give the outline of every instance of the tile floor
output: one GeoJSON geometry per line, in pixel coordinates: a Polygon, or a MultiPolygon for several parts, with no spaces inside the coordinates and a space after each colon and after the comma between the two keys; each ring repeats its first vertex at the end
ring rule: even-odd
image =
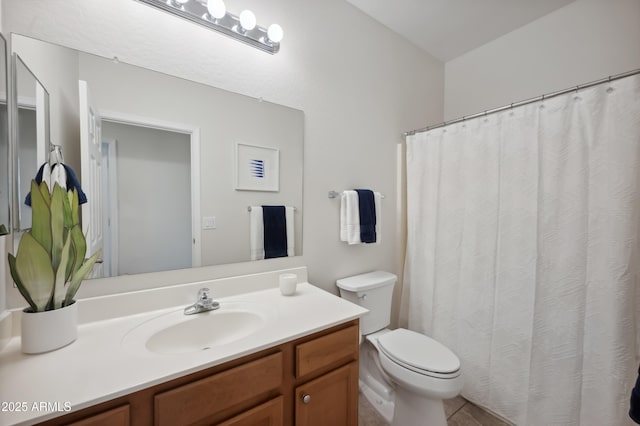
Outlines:
{"type": "MultiPolygon", "coordinates": [[[[448,426],[510,426],[506,423],[461,397],[457,397],[453,399],[445,400],[445,411],[448,421],[448,426]]],[[[359,406],[359,426],[389,426],[386,422],[369,403],[364,396],[360,395],[359,406]]]]}

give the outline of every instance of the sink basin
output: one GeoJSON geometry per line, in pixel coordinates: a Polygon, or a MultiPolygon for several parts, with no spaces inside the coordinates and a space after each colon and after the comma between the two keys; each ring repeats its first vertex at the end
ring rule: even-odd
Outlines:
{"type": "Polygon", "coordinates": [[[241,340],[254,334],[266,326],[269,312],[260,305],[235,302],[220,302],[221,307],[217,310],[190,315],[184,315],[183,308],[153,318],[135,327],[125,335],[122,341],[123,346],[168,355],[190,353],[204,351],[241,340]]]}

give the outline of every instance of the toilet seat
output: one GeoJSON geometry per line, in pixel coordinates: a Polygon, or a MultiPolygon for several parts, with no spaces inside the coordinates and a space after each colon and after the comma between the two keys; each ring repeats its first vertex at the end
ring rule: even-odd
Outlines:
{"type": "Polygon", "coordinates": [[[403,367],[420,374],[436,378],[449,379],[460,376],[460,359],[448,348],[430,337],[405,329],[397,329],[380,335],[377,340],[381,351],[393,362],[403,367]]]}

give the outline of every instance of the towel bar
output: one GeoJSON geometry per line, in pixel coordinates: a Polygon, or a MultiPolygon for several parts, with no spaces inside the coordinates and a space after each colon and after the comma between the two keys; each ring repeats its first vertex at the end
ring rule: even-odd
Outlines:
{"type": "MultiPolygon", "coordinates": [[[[247,206],[247,211],[250,212],[252,211],[252,206],[247,206]]],[[[292,208],[294,209],[292,210],[297,211],[297,208],[295,207],[292,208]]]]}
{"type": "MultiPolygon", "coordinates": [[[[328,192],[328,198],[336,198],[340,196],[341,194],[340,192],[334,191],[333,190],[328,192]]],[[[385,197],[382,193],[380,197],[384,199],[385,197]]]]}

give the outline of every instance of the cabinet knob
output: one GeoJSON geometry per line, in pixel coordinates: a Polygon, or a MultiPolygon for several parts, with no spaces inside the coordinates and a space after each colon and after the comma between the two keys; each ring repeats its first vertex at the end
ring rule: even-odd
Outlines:
{"type": "Polygon", "coordinates": [[[304,404],[308,404],[310,402],[311,398],[312,397],[308,394],[304,394],[302,397],[302,400],[304,404]]]}

